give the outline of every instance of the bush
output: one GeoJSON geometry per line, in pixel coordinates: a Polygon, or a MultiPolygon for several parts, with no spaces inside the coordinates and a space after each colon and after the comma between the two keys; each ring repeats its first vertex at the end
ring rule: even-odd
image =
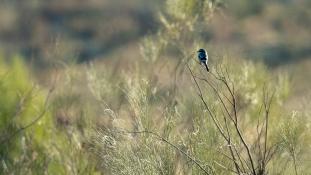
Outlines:
{"type": "Polygon", "coordinates": [[[44,140],[51,134],[52,120],[50,113],[47,112],[47,107],[45,102],[46,94],[36,86],[31,79],[27,70],[20,58],[16,57],[13,58],[8,65],[1,56],[0,61],[1,72],[0,85],[1,90],[0,107],[0,114],[1,146],[0,148],[2,164],[1,169],[2,172],[12,172],[16,173],[29,172],[28,167],[34,167],[43,166],[43,162],[47,158],[39,156],[42,152],[43,148],[49,144],[44,140]],[[32,123],[37,120],[39,122],[32,123]]]}
{"type": "Polygon", "coordinates": [[[25,65],[19,57],[12,58],[8,63],[4,61],[3,57],[0,57],[0,122],[0,157],[1,161],[0,170],[0,174],[43,174],[47,173],[56,174],[90,174],[95,173],[94,166],[87,162],[87,157],[80,144],[81,141],[74,138],[70,138],[60,131],[56,129],[52,113],[49,107],[50,103],[49,99],[51,95],[51,91],[47,92],[41,89],[32,79],[25,65]]]}
{"type": "MultiPolygon", "coordinates": [[[[190,10],[179,7],[184,5],[189,8],[195,7],[186,5],[181,1],[168,1],[169,12],[163,13],[160,17],[164,27],[159,33],[144,40],[141,46],[143,60],[136,60],[131,71],[117,75],[121,82],[129,82],[120,87],[119,84],[110,84],[108,89],[98,89],[98,91],[115,91],[122,88],[126,100],[118,110],[113,110],[108,106],[105,111],[109,111],[110,123],[95,129],[90,140],[93,153],[97,157],[99,162],[104,162],[101,167],[101,171],[116,174],[226,174],[231,173],[260,175],[269,173],[278,174],[308,173],[308,162],[300,160],[301,164],[297,164],[297,154],[308,154],[307,149],[297,149],[297,143],[310,142],[310,138],[303,133],[308,131],[308,125],[307,116],[303,117],[304,122],[292,127],[287,126],[290,116],[284,106],[285,102],[290,91],[290,85],[286,73],[274,75],[262,64],[250,62],[237,58],[232,58],[223,53],[211,61],[211,73],[207,73],[195,60],[193,52],[200,45],[206,45],[196,32],[201,30],[208,23],[209,19],[203,17],[200,10],[190,10]],[[167,60],[165,69],[161,60],[171,54],[179,59],[172,61],[167,60]],[[289,162],[293,166],[287,166],[289,162]],[[278,167],[288,167],[287,169],[278,167]]],[[[204,1],[212,4],[208,7],[215,10],[217,7],[210,1],[204,1]]],[[[100,101],[105,101],[111,97],[102,96],[100,101]]],[[[103,77],[99,82],[107,82],[110,80],[103,77]]]]}

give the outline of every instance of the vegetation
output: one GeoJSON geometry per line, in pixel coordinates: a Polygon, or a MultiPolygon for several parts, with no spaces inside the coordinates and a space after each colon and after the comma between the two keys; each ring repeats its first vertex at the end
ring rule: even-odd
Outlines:
{"type": "Polygon", "coordinates": [[[0,124],[1,138],[0,151],[1,163],[0,170],[1,174],[43,174],[47,173],[56,174],[86,174],[89,172],[95,172],[94,167],[86,161],[87,155],[82,149],[80,143],[81,141],[76,138],[76,134],[63,133],[56,125],[51,108],[51,96],[53,89],[46,92],[39,87],[31,78],[26,66],[19,57],[14,57],[8,64],[1,56],[0,61],[1,70],[0,75],[1,79],[0,84],[1,91],[0,124]]]}
{"type": "Polygon", "coordinates": [[[212,51],[209,63],[212,72],[208,72],[196,62],[195,51],[202,46],[207,46],[206,35],[213,18],[226,5],[219,1],[181,0],[167,0],[164,11],[159,14],[160,29],[142,39],[139,47],[141,56],[132,60],[124,60],[108,64],[90,63],[86,65],[76,65],[74,61],[57,57],[46,81],[48,88],[37,83],[20,57],[0,58],[0,174],[216,174],[250,174],[254,175],[275,174],[310,174],[310,115],[306,108],[299,111],[292,111],[285,105],[295,85],[291,83],[287,72],[283,71],[276,73],[271,71],[263,63],[233,56],[229,53],[212,51]],[[125,69],[123,61],[128,65],[125,69]]]}

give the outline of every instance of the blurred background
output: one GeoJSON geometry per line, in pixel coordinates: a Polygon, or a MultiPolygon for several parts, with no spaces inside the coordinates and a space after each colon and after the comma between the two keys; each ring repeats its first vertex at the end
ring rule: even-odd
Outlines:
{"type": "MultiPolygon", "coordinates": [[[[155,142],[144,134],[141,142],[107,133],[105,129],[116,125],[131,129],[150,128],[165,135],[182,148],[186,149],[204,142],[213,145],[214,141],[206,141],[205,133],[193,136],[192,129],[204,122],[192,116],[205,116],[206,112],[200,108],[201,101],[192,95],[197,92],[191,85],[191,79],[185,67],[181,66],[186,57],[196,58],[194,54],[197,48],[206,48],[209,55],[211,70],[216,70],[213,66],[227,59],[231,62],[232,77],[236,79],[240,91],[241,105],[247,109],[251,98],[255,101],[262,98],[261,90],[258,84],[264,84],[262,80],[267,79],[277,88],[282,89],[276,92],[276,110],[272,113],[279,117],[296,116],[291,110],[303,110],[301,123],[297,121],[294,143],[301,139],[305,144],[301,150],[301,172],[310,172],[308,149],[309,136],[302,135],[311,127],[307,124],[310,117],[311,83],[311,0],[305,0],[148,0],[0,0],[0,174],[123,174],[119,171],[127,168],[134,174],[161,174],[140,161],[146,159],[166,165],[162,174],[185,174],[189,161],[183,162],[180,155],[161,142],[155,142]],[[120,152],[111,149],[120,142],[120,152]],[[184,173],[175,173],[171,169],[184,169],[184,173]],[[131,145],[132,150],[121,146],[131,145]],[[155,146],[154,151],[145,145],[155,146]],[[142,150],[142,154],[136,154],[136,150],[142,150]],[[158,150],[160,157],[149,157],[157,154],[158,150]],[[52,98],[48,95],[53,90],[52,98]]],[[[210,157],[218,158],[220,153],[206,154],[206,147],[202,147],[200,151],[193,153],[208,163],[210,157]]],[[[289,159],[283,151],[279,156],[286,165],[289,159]]],[[[242,110],[242,115],[251,116],[251,112],[242,110]]],[[[281,169],[274,172],[283,172],[282,167],[272,166],[281,169]]],[[[292,174],[294,168],[290,167],[288,174],[292,174]]],[[[201,174],[195,168],[192,174],[201,174]]],[[[256,129],[247,128],[250,133],[256,129]]],[[[282,122],[274,121],[274,126],[282,122]]],[[[249,121],[244,121],[246,127],[249,121]]],[[[276,134],[281,132],[273,130],[276,134]]]]}
{"type": "MultiPolygon", "coordinates": [[[[160,11],[165,8],[165,1],[161,0],[150,1],[138,0],[125,1],[119,0],[97,0],[85,1],[81,0],[51,1],[27,0],[22,1],[14,0],[1,0],[0,13],[0,43],[1,53],[8,55],[20,54],[34,69],[42,71],[58,61],[70,62],[74,60],[78,65],[90,61],[100,61],[122,59],[128,59],[140,57],[138,50],[138,44],[144,36],[153,34],[160,29],[158,17],[160,11]]],[[[234,2],[225,2],[224,11],[215,14],[203,36],[206,42],[211,45],[210,50],[218,50],[252,59],[262,60],[272,69],[283,67],[289,70],[300,94],[304,94],[309,88],[310,67],[311,43],[311,2],[307,0],[290,0],[256,1],[239,0],[234,2]]]]}

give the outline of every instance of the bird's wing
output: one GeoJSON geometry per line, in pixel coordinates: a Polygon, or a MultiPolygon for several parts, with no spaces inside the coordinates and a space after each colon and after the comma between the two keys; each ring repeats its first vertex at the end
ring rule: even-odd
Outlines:
{"type": "Polygon", "coordinates": [[[198,56],[200,60],[207,58],[205,57],[207,56],[203,53],[199,53],[198,56]]]}

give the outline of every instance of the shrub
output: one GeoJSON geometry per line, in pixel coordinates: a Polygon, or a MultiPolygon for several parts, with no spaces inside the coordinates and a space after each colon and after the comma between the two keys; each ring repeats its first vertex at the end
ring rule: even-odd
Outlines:
{"type": "MultiPolygon", "coordinates": [[[[197,9],[196,3],[189,5],[182,0],[178,1],[168,1],[168,11],[159,16],[164,27],[155,36],[151,36],[144,40],[141,46],[143,61],[137,60],[132,71],[126,72],[126,76],[118,75],[122,82],[129,82],[121,87],[116,84],[109,85],[110,89],[104,91],[113,91],[120,87],[127,98],[120,109],[116,110],[107,109],[112,120],[110,124],[98,127],[94,132],[90,140],[93,152],[97,157],[99,162],[105,162],[101,165],[102,170],[114,174],[169,174],[226,174],[231,173],[260,175],[270,173],[279,174],[308,173],[307,160],[303,164],[297,165],[297,154],[308,153],[305,149],[297,150],[297,144],[311,139],[304,132],[308,130],[307,121],[292,127],[287,127],[289,112],[283,107],[289,92],[290,86],[286,73],[274,75],[262,64],[250,62],[237,58],[233,58],[222,53],[217,58],[213,57],[211,64],[211,73],[207,73],[195,60],[193,52],[199,45],[205,45],[204,41],[200,39],[200,31],[208,24],[209,18],[203,17],[202,11],[197,9]],[[164,69],[160,63],[169,54],[173,55],[179,59],[174,62],[166,60],[167,65],[164,69]],[[283,167],[288,165],[290,157],[294,164],[285,171],[283,167]]],[[[198,6],[213,9],[218,9],[212,1],[204,1],[211,6],[198,6]]],[[[211,16],[214,11],[205,11],[211,16]]],[[[108,82],[103,76],[104,80],[98,82],[108,82]]],[[[108,97],[101,96],[103,101],[108,97]]]]}
{"type": "Polygon", "coordinates": [[[87,161],[87,157],[80,144],[81,140],[77,140],[77,133],[72,134],[70,138],[60,131],[56,129],[50,106],[50,102],[51,90],[47,92],[39,87],[33,80],[25,65],[20,58],[16,56],[7,62],[0,56],[0,134],[0,157],[1,161],[0,170],[0,174],[43,174],[47,173],[56,174],[90,174],[95,173],[94,166],[87,161]]]}

